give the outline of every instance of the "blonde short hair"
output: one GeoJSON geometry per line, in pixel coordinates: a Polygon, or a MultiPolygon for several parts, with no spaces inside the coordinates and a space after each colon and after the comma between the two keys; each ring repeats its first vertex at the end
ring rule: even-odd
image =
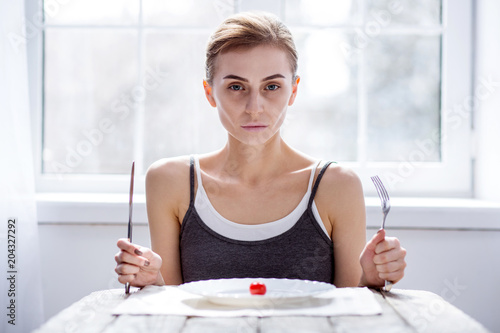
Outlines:
{"type": "Polygon", "coordinates": [[[226,19],[211,36],[207,45],[205,66],[206,70],[206,81],[211,85],[215,71],[215,65],[217,57],[221,53],[240,48],[249,48],[261,45],[269,45],[277,47],[287,52],[290,62],[293,79],[296,77],[298,56],[291,32],[276,16],[267,13],[259,12],[247,12],[235,14],[226,19]]]}

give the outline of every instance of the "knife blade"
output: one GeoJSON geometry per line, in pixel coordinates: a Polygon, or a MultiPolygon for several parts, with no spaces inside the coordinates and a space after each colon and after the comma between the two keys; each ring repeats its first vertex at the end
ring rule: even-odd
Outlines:
{"type": "MultiPolygon", "coordinates": [[[[128,231],[128,238],[131,243],[132,241],[132,219],[133,197],[134,181],[134,177],[135,161],[132,162],[131,175],[130,185],[129,198],[129,210],[128,231]]],[[[125,289],[125,293],[129,295],[130,289],[130,284],[126,282],[125,289]]]]}

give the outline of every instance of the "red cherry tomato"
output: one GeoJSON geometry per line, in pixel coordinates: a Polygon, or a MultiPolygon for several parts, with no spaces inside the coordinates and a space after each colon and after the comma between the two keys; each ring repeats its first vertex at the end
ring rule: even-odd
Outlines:
{"type": "Polygon", "coordinates": [[[264,295],[266,292],[266,287],[264,283],[258,282],[252,282],[250,286],[250,293],[253,295],[264,295]]]}

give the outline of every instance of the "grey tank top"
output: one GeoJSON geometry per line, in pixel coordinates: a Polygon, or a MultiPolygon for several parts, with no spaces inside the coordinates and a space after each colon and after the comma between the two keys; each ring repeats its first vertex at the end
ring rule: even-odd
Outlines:
{"type": "Polygon", "coordinates": [[[194,205],[194,185],[195,180],[194,159],[190,160],[190,204],[182,223],[180,235],[180,250],[182,273],[184,283],[201,280],[228,278],[277,278],[300,279],[333,283],[334,272],[333,249],[333,243],[321,228],[315,220],[312,209],[312,204],[321,179],[327,168],[332,162],[326,163],[321,170],[312,189],[307,208],[292,228],[274,237],[257,241],[245,241],[228,238],[210,229],[199,216],[194,205]]]}

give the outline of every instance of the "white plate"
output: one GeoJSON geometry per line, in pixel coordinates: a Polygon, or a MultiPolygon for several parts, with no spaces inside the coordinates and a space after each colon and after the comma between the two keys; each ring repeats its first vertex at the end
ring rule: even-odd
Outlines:
{"type": "Polygon", "coordinates": [[[274,305],[282,303],[286,303],[304,301],[315,295],[335,289],[334,285],[322,282],[292,279],[256,278],[237,278],[233,279],[221,279],[197,281],[183,284],[178,287],[191,293],[203,296],[211,302],[217,304],[237,306],[253,306],[274,305]],[[249,289],[251,283],[256,281],[266,284],[266,295],[251,295],[249,289]]]}

